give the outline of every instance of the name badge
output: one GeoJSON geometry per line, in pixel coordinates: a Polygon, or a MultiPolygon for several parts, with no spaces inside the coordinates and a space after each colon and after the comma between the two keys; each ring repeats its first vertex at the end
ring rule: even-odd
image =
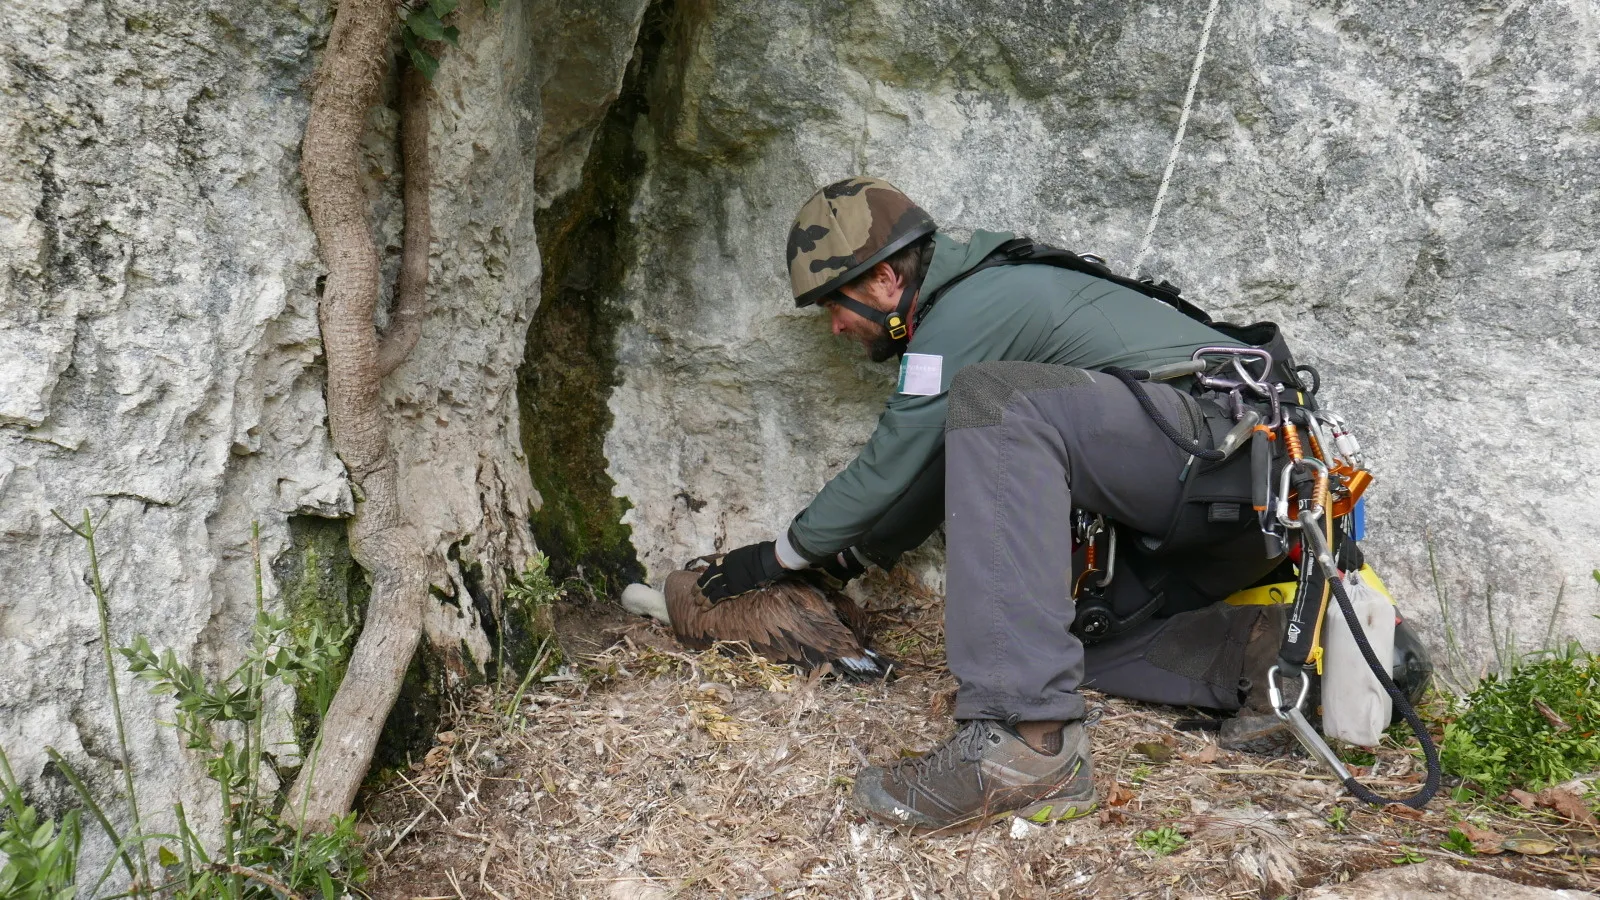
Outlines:
{"type": "Polygon", "coordinates": [[[902,356],[896,393],[920,396],[933,396],[942,392],[942,356],[927,354],[907,353],[902,356]]]}

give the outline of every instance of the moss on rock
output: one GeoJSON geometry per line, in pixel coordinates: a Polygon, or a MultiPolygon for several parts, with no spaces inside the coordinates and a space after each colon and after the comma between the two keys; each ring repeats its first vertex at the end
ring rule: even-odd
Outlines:
{"type": "Polygon", "coordinates": [[[530,325],[527,351],[519,379],[523,441],[533,481],[544,503],[531,520],[538,547],[550,557],[552,574],[559,580],[582,571],[587,580],[615,585],[644,576],[631,540],[631,529],[620,521],[631,504],[614,494],[602,443],[613,422],[606,400],[618,380],[615,335],[626,314],[618,301],[632,238],[627,212],[646,162],[632,139],[635,121],[648,113],[647,87],[676,5],[665,1],[647,11],[630,70],[594,141],[579,187],[541,213],[536,223],[544,261],[541,304],[530,325]]]}
{"type": "MultiPolygon", "coordinates": [[[[296,637],[301,638],[314,627],[320,626],[325,634],[337,636],[351,630],[340,661],[331,675],[335,686],[343,677],[345,664],[364,617],[371,591],[365,573],[350,554],[345,520],[308,516],[291,516],[288,520],[290,546],[272,562],[272,572],[280,586],[282,599],[296,637]]],[[[296,738],[308,747],[321,722],[315,698],[300,693],[296,695],[295,718],[296,738]]]]}

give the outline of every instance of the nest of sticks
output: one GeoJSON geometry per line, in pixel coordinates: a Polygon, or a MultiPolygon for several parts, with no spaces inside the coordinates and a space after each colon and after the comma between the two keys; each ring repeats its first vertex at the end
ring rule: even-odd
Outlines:
{"type": "MultiPolygon", "coordinates": [[[[1077,821],[1042,827],[1011,818],[960,837],[913,838],[866,819],[851,806],[852,777],[859,768],[929,749],[950,733],[954,680],[943,670],[938,597],[914,584],[876,585],[898,605],[874,604],[879,647],[902,663],[897,681],[861,685],[795,672],[730,648],[696,654],[681,652],[661,629],[636,621],[613,632],[616,644],[578,659],[562,674],[517,694],[514,685],[480,687],[458,698],[449,723],[425,757],[367,792],[362,819],[373,875],[365,891],[378,898],[741,898],[1119,897],[1274,898],[1344,881],[1368,870],[1432,859],[1528,884],[1594,891],[1600,886],[1600,832],[1575,807],[1544,803],[1476,805],[1439,796],[1425,812],[1361,805],[1306,757],[1257,757],[1222,751],[1208,733],[1177,731],[1174,722],[1195,712],[1144,705],[1088,693],[1100,810],[1077,821]]],[[[1366,784],[1391,795],[1410,794],[1421,781],[1421,764],[1406,747],[1385,746],[1360,771],[1366,784]]]]}

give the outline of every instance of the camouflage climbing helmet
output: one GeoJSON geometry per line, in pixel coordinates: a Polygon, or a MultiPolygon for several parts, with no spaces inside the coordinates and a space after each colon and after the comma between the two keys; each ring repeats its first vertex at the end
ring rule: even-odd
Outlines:
{"type": "Polygon", "coordinates": [[[817,303],[882,260],[937,229],[930,216],[890,183],[875,178],[847,178],[822,188],[807,201],[798,214],[788,239],[787,259],[797,308],[817,303]]]}

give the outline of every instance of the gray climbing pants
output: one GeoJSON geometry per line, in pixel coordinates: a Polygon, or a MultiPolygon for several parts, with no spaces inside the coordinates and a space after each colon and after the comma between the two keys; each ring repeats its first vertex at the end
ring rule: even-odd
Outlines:
{"type": "MultiPolygon", "coordinates": [[[[1075,617],[1071,510],[1075,507],[1100,514],[1146,535],[1165,535],[1182,499],[1181,475],[1190,457],[1161,432],[1126,385],[1108,375],[1055,365],[998,360],[962,368],[951,384],[946,429],[945,509],[947,533],[946,647],[949,667],[958,680],[956,719],[1071,720],[1085,715],[1081,685],[1132,699],[1233,711],[1239,709],[1245,644],[1261,610],[1217,603],[1151,621],[1087,650],[1069,630],[1075,617]]],[[[1209,443],[1207,423],[1196,400],[1164,384],[1145,386],[1154,404],[1184,437],[1209,443]]],[[[1266,559],[1248,571],[1200,573],[1216,598],[1245,586],[1272,567],[1266,559]]]]}

